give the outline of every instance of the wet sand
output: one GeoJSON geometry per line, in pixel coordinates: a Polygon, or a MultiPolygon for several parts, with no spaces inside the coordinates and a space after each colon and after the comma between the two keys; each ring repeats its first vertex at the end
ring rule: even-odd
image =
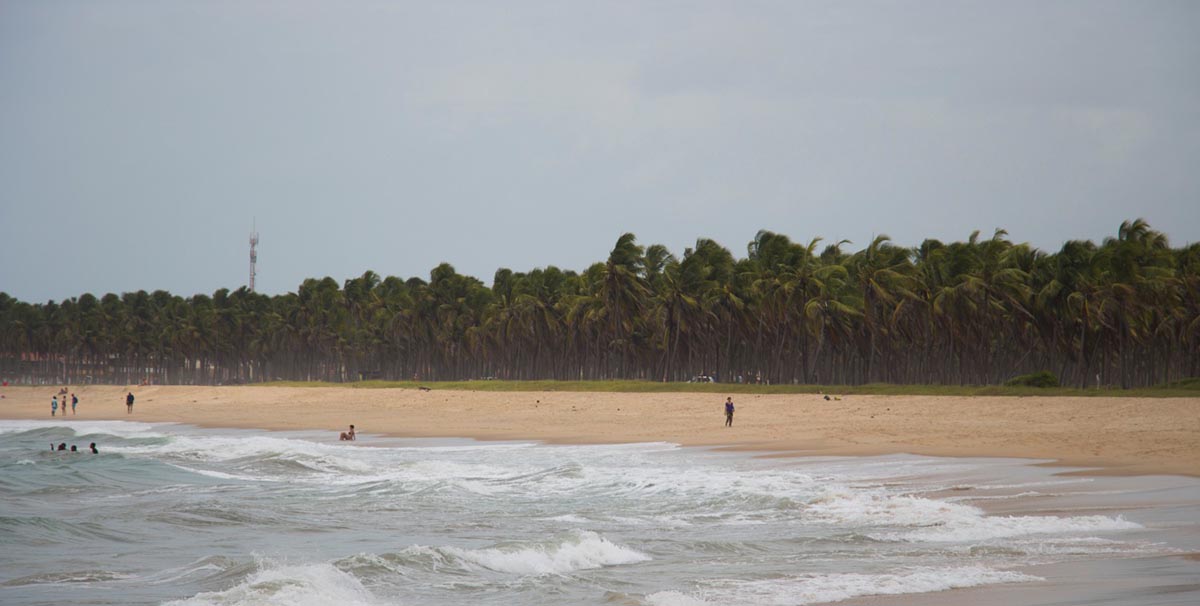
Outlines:
{"type": "MultiPolygon", "coordinates": [[[[795,455],[862,455],[904,453],[946,456],[1031,458],[1108,474],[1172,474],[1200,476],[1200,398],[1139,398],[899,396],[845,396],[839,401],[826,401],[819,395],[736,395],[737,410],[733,428],[724,428],[723,395],[683,393],[490,392],[332,387],[239,386],[235,387],[143,386],[129,388],[137,397],[133,415],[126,414],[125,388],[109,386],[70,386],[80,399],[76,420],[116,419],[272,430],[329,429],[332,440],[351,423],[362,433],[409,437],[468,437],[482,439],[530,439],[558,443],[613,443],[659,441],[795,455]]],[[[7,387],[0,390],[0,419],[50,419],[50,398],[58,390],[53,387],[7,387]]]]}

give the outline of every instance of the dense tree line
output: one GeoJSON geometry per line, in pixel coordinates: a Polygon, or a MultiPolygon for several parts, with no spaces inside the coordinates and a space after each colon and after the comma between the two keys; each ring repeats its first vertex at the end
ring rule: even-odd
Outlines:
{"type": "Polygon", "coordinates": [[[1008,241],[1005,231],[950,244],[928,239],[916,248],[899,247],[882,235],[856,252],[846,250],[848,242],[798,244],[781,234],[759,231],[741,260],[712,240],[702,239],[678,257],[659,244],[642,248],[631,233],[620,236],[607,259],[579,273],[551,267],[524,272],[498,269],[490,287],[444,263],[432,270],[429,280],[382,277],[369,271],[340,285],[331,278],[305,280],[294,293],[270,297],[241,289],[183,298],[163,291],[81,296],[57,303],[29,304],[0,293],[0,374],[11,380],[57,382],[238,383],[279,379],[345,381],[363,378],[441,380],[492,377],[504,379],[611,379],[685,380],[696,375],[777,383],[857,384],[870,382],[991,385],[1020,373],[1049,370],[1070,385],[1144,386],[1200,375],[1200,243],[1173,250],[1164,236],[1140,220],[1122,223],[1117,235],[1102,242],[1069,241],[1053,254],[1008,241]]]}

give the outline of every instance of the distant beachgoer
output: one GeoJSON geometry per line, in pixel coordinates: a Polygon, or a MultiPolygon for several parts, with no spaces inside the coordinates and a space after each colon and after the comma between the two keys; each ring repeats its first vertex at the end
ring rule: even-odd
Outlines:
{"type": "Polygon", "coordinates": [[[91,452],[94,454],[99,454],[99,452],[97,448],[96,443],[92,442],[90,445],[91,452]]]}
{"type": "MultiPolygon", "coordinates": [[[[52,396],[51,409],[52,413],[52,417],[56,416],[57,408],[58,410],[58,405],[57,396],[52,396]]],[[[64,413],[65,415],[65,408],[64,413]]]]}
{"type": "Polygon", "coordinates": [[[731,397],[727,397],[727,400],[725,404],[725,415],[726,419],[725,426],[728,427],[732,426],[733,419],[735,408],[734,404],[732,401],[731,397]]]}
{"type": "Polygon", "coordinates": [[[356,440],[355,426],[352,423],[349,427],[349,431],[340,433],[340,441],[352,441],[356,440]]]}
{"type": "MultiPolygon", "coordinates": [[[[71,394],[71,410],[73,415],[77,414],[76,413],[76,408],[78,403],[78,399],[75,394],[71,394]]],[[[65,414],[65,408],[64,411],[65,414]]]]}
{"type": "Polygon", "coordinates": [[[70,450],[70,452],[78,452],[77,447],[76,445],[71,445],[70,450]]]}
{"type": "Polygon", "coordinates": [[[133,406],[135,399],[134,395],[130,392],[126,395],[127,415],[132,413],[133,406]]]}
{"type": "Polygon", "coordinates": [[[66,446],[65,441],[64,443],[60,443],[57,448],[58,451],[64,451],[66,450],[66,446]]]}

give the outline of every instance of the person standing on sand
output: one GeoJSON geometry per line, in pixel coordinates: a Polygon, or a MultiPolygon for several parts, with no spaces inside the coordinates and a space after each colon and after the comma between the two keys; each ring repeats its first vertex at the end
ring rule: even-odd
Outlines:
{"type": "MultiPolygon", "coordinates": [[[[71,394],[71,407],[72,415],[76,415],[76,410],[78,399],[75,394],[71,394]]],[[[65,413],[65,408],[64,411],[65,413]]]]}
{"type": "Polygon", "coordinates": [[[725,405],[725,415],[726,419],[725,426],[730,427],[732,426],[733,418],[735,407],[732,401],[732,397],[727,397],[725,405]]]}
{"type": "Polygon", "coordinates": [[[126,395],[127,414],[131,414],[132,412],[134,402],[135,398],[131,391],[126,395]]]}
{"type": "MultiPolygon", "coordinates": [[[[57,396],[52,396],[51,409],[52,417],[56,416],[56,412],[58,407],[57,396]]],[[[64,415],[65,413],[65,407],[64,409],[64,415]]]]}

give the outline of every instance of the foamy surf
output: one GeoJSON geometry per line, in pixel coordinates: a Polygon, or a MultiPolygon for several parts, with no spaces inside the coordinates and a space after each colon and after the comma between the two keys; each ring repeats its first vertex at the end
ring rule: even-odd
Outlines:
{"type": "Polygon", "coordinates": [[[225,431],[135,423],[73,424],[0,422],[0,543],[20,548],[0,551],[0,578],[5,606],[85,602],[97,595],[119,595],[123,604],[356,604],[544,606],[599,603],[793,605],[797,604],[1033,581],[1040,564],[1119,559],[1199,551],[1175,542],[1191,527],[1200,493],[1194,480],[1168,495],[1175,526],[1147,522],[1136,509],[1122,514],[1121,503],[1154,501],[1163,479],[1132,487],[1129,479],[1089,479],[1086,494],[1065,485],[1047,471],[1014,461],[913,457],[766,459],[666,445],[548,446],[533,444],[371,438],[350,445],[308,432],[225,431]],[[102,456],[48,452],[46,442],[76,440],[94,435],[102,456]],[[1055,515],[1027,515],[1019,509],[1028,498],[1055,515]],[[1003,506],[1005,515],[990,514],[985,504],[1003,506]]]}
{"type": "Polygon", "coordinates": [[[582,530],[569,539],[559,542],[470,550],[448,547],[441,551],[462,561],[494,571],[523,575],[560,574],[602,567],[636,563],[651,560],[649,556],[627,547],[615,544],[594,532],[582,530]]]}
{"type": "Polygon", "coordinates": [[[702,581],[694,594],[673,590],[658,592],[646,596],[645,603],[650,606],[699,606],[737,604],[753,604],[757,606],[796,606],[806,604],[836,602],[859,597],[926,593],[986,585],[1042,581],[1039,577],[1021,573],[977,567],[954,567],[952,568],[920,569],[891,574],[858,574],[854,573],[814,575],[756,581],[722,580],[702,581]]]}
{"type": "Polygon", "coordinates": [[[879,541],[906,542],[969,542],[1042,534],[1050,535],[1124,531],[1143,527],[1120,517],[1092,516],[990,516],[982,509],[965,503],[903,495],[891,495],[874,490],[854,491],[844,488],[831,490],[808,505],[807,512],[820,522],[830,524],[848,524],[860,527],[898,527],[910,529],[866,532],[866,536],[879,541]]]}
{"type": "Polygon", "coordinates": [[[380,606],[387,602],[381,602],[352,575],[342,571],[327,563],[300,565],[288,565],[263,559],[258,570],[236,585],[223,591],[206,592],[184,599],[166,602],[163,606],[326,606],[332,604],[351,606],[380,606]]]}
{"type": "Polygon", "coordinates": [[[1140,524],[1128,521],[1120,517],[1090,516],[1061,517],[1055,516],[1003,516],[965,515],[938,520],[935,524],[911,530],[896,532],[870,533],[869,537],[883,541],[932,542],[974,542],[1033,535],[1067,535],[1087,533],[1126,531],[1143,528],[1140,524]]]}

